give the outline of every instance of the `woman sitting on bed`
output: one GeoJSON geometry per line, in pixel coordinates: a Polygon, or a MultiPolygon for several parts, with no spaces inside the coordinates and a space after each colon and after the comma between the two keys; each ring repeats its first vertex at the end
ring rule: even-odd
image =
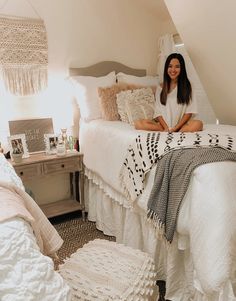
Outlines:
{"type": "Polygon", "coordinates": [[[197,113],[197,109],[196,100],[193,96],[191,84],[187,76],[184,59],[182,55],[177,53],[171,53],[166,60],[164,70],[164,81],[162,85],[161,94],[157,90],[156,97],[156,103],[155,118],[152,120],[146,119],[136,120],[134,124],[136,129],[141,130],[157,131],[176,132],[180,131],[183,132],[190,132],[201,131],[203,127],[202,121],[192,119],[193,115],[197,113]]]}

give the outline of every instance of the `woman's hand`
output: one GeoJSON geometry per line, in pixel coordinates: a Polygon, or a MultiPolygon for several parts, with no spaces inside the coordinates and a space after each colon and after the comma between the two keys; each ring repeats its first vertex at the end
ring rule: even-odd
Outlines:
{"type": "Polygon", "coordinates": [[[183,126],[189,121],[192,115],[192,113],[185,113],[180,121],[172,128],[172,132],[176,132],[180,131],[183,126]]]}
{"type": "Polygon", "coordinates": [[[173,128],[169,128],[169,133],[178,132],[178,128],[177,130],[174,126],[173,128]]]}
{"type": "Polygon", "coordinates": [[[169,132],[169,128],[167,124],[162,116],[157,116],[159,117],[155,118],[156,121],[156,118],[162,127],[162,131],[167,132],[169,132]]]}

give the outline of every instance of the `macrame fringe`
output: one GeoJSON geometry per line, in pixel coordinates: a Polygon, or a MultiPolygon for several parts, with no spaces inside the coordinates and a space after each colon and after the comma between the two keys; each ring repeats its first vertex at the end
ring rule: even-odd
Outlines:
{"type": "Polygon", "coordinates": [[[153,210],[149,209],[147,211],[147,215],[146,219],[148,223],[149,223],[154,227],[156,236],[160,240],[164,238],[164,240],[167,244],[167,246],[170,245],[171,241],[168,241],[165,235],[165,224],[160,220],[158,216],[153,210]]]}
{"type": "Polygon", "coordinates": [[[6,89],[11,93],[18,96],[31,95],[38,93],[47,87],[48,79],[47,67],[43,66],[26,66],[12,67],[8,67],[2,66],[2,77],[5,84],[6,89]]]}

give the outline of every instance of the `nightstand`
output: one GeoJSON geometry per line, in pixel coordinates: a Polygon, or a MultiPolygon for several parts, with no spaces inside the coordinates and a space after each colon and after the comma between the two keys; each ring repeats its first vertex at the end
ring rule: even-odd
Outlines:
{"type": "Polygon", "coordinates": [[[46,153],[31,154],[29,158],[23,159],[21,163],[17,163],[11,162],[16,172],[23,182],[32,178],[54,176],[64,173],[68,173],[70,180],[70,199],[62,200],[47,204],[40,205],[40,207],[45,214],[48,218],[53,217],[78,210],[82,210],[82,214],[84,219],[84,176],[83,157],[82,153],[76,152],[68,152],[65,156],[49,155],[44,154],[46,153]]]}

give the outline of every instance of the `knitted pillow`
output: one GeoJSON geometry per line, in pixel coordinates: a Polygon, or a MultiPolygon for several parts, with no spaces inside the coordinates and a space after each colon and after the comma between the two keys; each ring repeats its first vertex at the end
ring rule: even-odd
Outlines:
{"type": "Polygon", "coordinates": [[[154,114],[155,100],[154,93],[153,95],[153,91],[149,86],[148,88],[144,88],[133,90],[123,91],[118,94],[117,95],[117,103],[118,111],[122,121],[129,123],[133,125],[134,121],[138,119],[152,119],[154,114]]]}
{"type": "MultiPolygon", "coordinates": [[[[100,87],[98,88],[98,92],[100,99],[100,106],[102,114],[103,119],[112,121],[119,120],[121,119],[119,113],[118,114],[117,101],[116,103],[117,98],[117,94],[122,91],[130,90],[134,90],[142,88],[144,86],[139,85],[129,84],[122,83],[124,84],[116,84],[109,87],[100,87]]],[[[156,86],[153,86],[152,89],[154,96],[156,91],[156,86]]]]}

